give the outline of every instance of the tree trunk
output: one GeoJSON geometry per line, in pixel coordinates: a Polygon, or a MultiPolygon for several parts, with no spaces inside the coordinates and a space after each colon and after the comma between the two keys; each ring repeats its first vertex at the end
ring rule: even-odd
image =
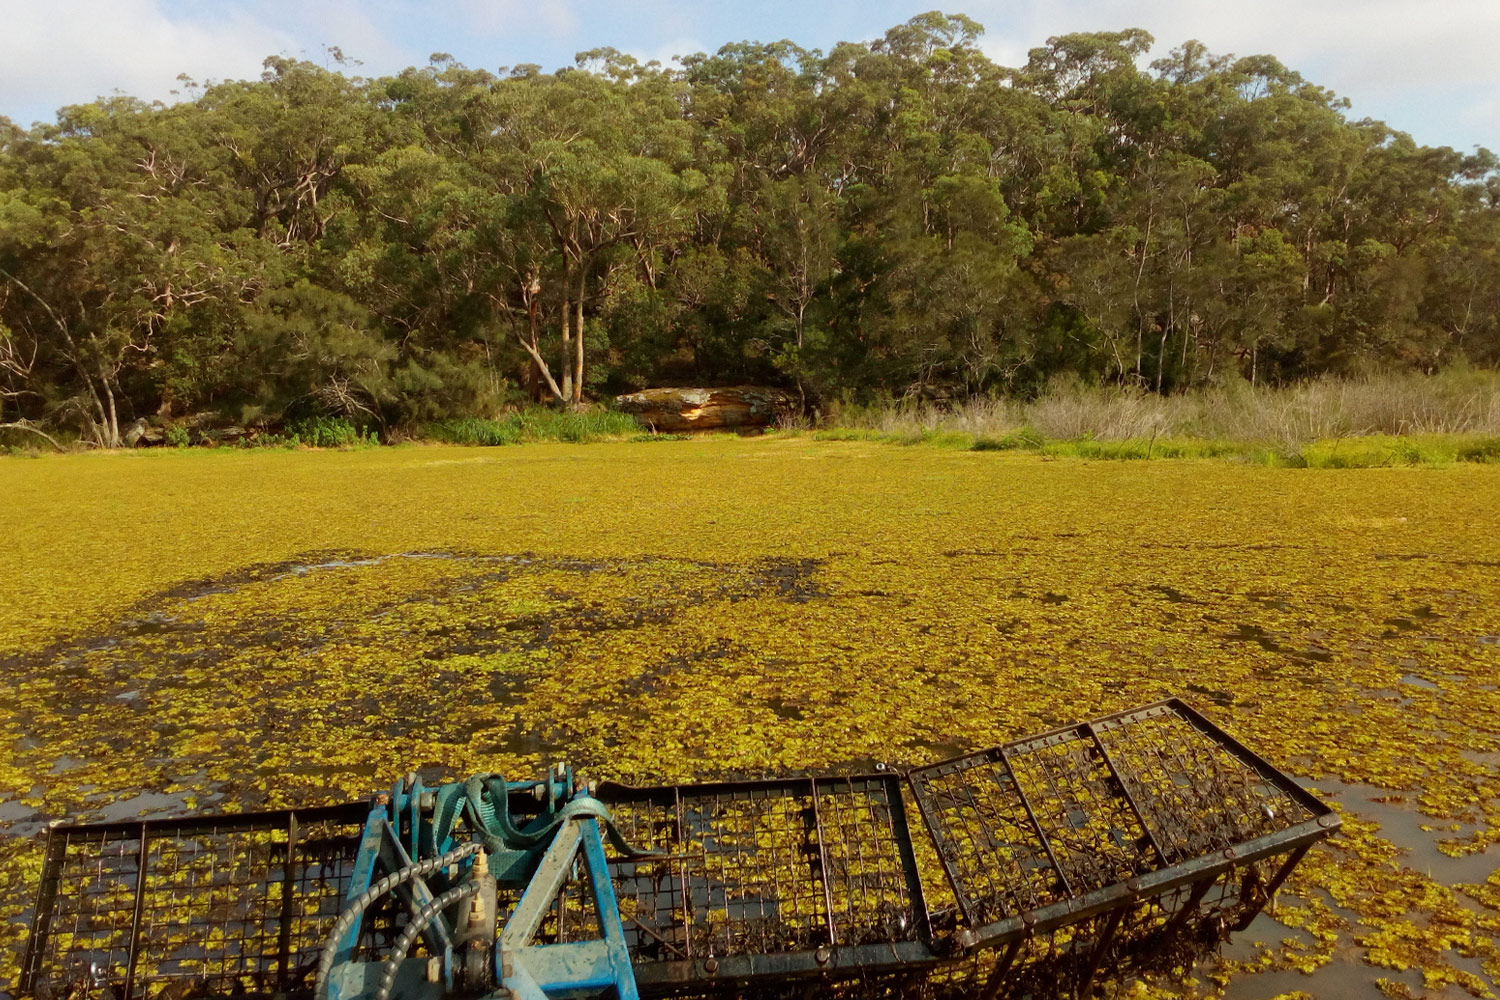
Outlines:
{"type": "Polygon", "coordinates": [[[528,305],[528,337],[517,331],[517,340],[532,359],[533,365],[528,371],[528,381],[534,401],[540,401],[540,390],[536,383],[536,375],[540,375],[544,380],[549,391],[561,402],[567,402],[557,384],[539,347],[539,318],[533,303],[528,305]]]}
{"type": "Polygon", "coordinates": [[[13,422],[0,423],[0,430],[9,429],[19,430],[40,436],[50,443],[60,452],[67,452],[65,448],[52,437],[39,429],[33,426],[26,419],[13,422]]]}
{"type": "Polygon", "coordinates": [[[576,365],[574,373],[572,404],[575,408],[581,408],[585,366],[584,323],[584,299],[586,288],[587,267],[581,258],[579,264],[579,284],[576,302],[575,343],[575,355],[576,365]]]}
{"type": "Polygon", "coordinates": [[[119,448],[121,443],[115,394],[108,377],[100,377],[107,401],[107,410],[105,424],[105,433],[106,439],[103,443],[106,448],[119,448]]]}
{"type": "Polygon", "coordinates": [[[573,360],[571,356],[570,323],[570,290],[569,285],[570,273],[566,251],[563,256],[562,299],[560,314],[561,346],[561,364],[562,382],[560,398],[565,405],[569,403],[573,397],[573,360]]]}
{"type": "Polygon", "coordinates": [[[1166,326],[1163,330],[1160,340],[1158,354],[1158,360],[1156,378],[1156,391],[1158,395],[1162,393],[1163,379],[1163,373],[1166,347],[1170,330],[1170,326],[1166,326]]]}

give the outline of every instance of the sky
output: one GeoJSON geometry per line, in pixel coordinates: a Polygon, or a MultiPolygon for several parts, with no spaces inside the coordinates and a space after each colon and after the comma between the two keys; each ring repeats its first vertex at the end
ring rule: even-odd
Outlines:
{"type": "MultiPolygon", "coordinates": [[[[22,125],[54,118],[57,108],[117,92],[170,101],[180,73],[201,81],[256,77],[265,56],[278,54],[328,63],[328,46],[361,63],[355,71],[372,77],[427,63],[432,53],[447,52],[468,66],[489,69],[534,62],[548,69],[572,64],[576,52],[605,45],[661,62],[735,41],[789,39],[805,47],[826,50],[839,41],[868,40],[932,6],[935,0],[614,0],[38,0],[0,0],[0,114],[22,125]]],[[[1500,151],[1500,0],[949,0],[945,11],[966,13],[986,26],[983,50],[1002,65],[1021,65],[1028,49],[1066,32],[1145,28],[1158,40],[1153,58],[1192,38],[1219,54],[1268,54],[1352,102],[1351,116],[1377,118],[1427,144],[1500,151]]]]}

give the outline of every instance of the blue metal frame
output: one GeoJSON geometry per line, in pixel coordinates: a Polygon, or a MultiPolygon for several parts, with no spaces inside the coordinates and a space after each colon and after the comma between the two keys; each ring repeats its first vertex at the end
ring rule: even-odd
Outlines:
{"type": "Polygon", "coordinates": [[[576,796],[564,812],[572,812],[557,831],[534,876],[503,930],[496,956],[496,976],[517,1000],[552,1000],[559,997],[605,995],[609,990],[621,1000],[638,1000],[639,995],[597,820],[604,806],[587,795],[576,796]],[[595,940],[540,946],[532,942],[544,914],[580,859],[586,871],[603,937],[595,940]]]}
{"type": "MultiPolygon", "coordinates": [[[[525,892],[501,932],[494,956],[494,978],[518,1000],[556,1000],[567,997],[616,997],[620,1000],[638,1000],[639,996],[599,827],[610,820],[606,806],[581,789],[576,790],[571,770],[558,766],[543,781],[515,783],[484,777],[468,783],[427,788],[416,775],[397,783],[387,796],[379,797],[368,814],[344,903],[346,910],[375,883],[377,867],[392,873],[421,859],[437,857],[455,846],[451,825],[466,808],[475,836],[495,851],[481,877],[497,876],[503,884],[524,877],[525,892]],[[586,873],[603,936],[596,940],[540,945],[533,940],[549,907],[568,881],[586,873]],[[513,794],[533,795],[541,802],[541,816],[523,830],[510,820],[508,797],[513,794]],[[489,796],[481,816],[474,804],[476,794],[489,796]]],[[[439,915],[423,932],[429,951],[440,959],[441,973],[433,983],[427,959],[405,959],[396,976],[396,994],[404,1000],[436,1000],[454,988],[456,971],[454,943],[459,934],[448,915],[439,915]]],[[[371,994],[382,963],[356,959],[364,918],[362,912],[338,941],[325,1000],[350,1000],[371,994]]],[[[413,909],[430,903],[436,895],[423,879],[416,876],[393,890],[413,909]]]]}

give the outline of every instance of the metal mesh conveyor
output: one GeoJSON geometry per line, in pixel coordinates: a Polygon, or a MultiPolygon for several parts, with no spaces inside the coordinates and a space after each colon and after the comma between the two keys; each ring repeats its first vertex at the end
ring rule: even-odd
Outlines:
{"type": "Polygon", "coordinates": [[[342,908],[368,807],[363,803],[304,810],[58,827],[50,830],[31,934],[22,967],[22,992],[46,993],[59,991],[128,998],[194,994],[293,993],[310,990],[308,975],[318,944],[342,908]]]}
{"type": "Polygon", "coordinates": [[[611,869],[641,988],[793,976],[931,960],[926,908],[907,824],[900,778],[889,775],[737,782],[640,789],[605,784],[596,793],[608,805],[627,841],[662,853],[657,858],[613,858],[611,869]]]}
{"type": "Polygon", "coordinates": [[[343,911],[369,886],[415,860],[482,840],[489,868],[455,860],[378,899],[349,930],[324,1000],[375,996],[378,967],[425,901],[489,872],[498,918],[478,937],[463,928],[467,905],[427,906],[439,919],[410,929],[411,954],[391,965],[396,997],[491,994],[518,974],[501,954],[532,955],[535,975],[554,974],[567,954],[603,963],[607,940],[619,947],[618,995],[777,995],[797,983],[795,995],[947,997],[1086,994],[1098,970],[1181,969],[1253,918],[1310,846],[1339,825],[1327,807],[1182,702],[1170,700],[923,767],[903,777],[890,773],[635,788],[609,783],[587,791],[571,777],[490,786],[499,799],[409,781],[373,802],[306,810],[51,828],[19,993],[54,1000],[180,1000],[200,996],[312,996],[319,958],[343,911]],[[553,861],[562,833],[516,843],[543,828],[573,832],[570,853],[553,861]],[[528,953],[506,937],[524,916],[528,953]],[[916,803],[918,836],[908,825],[908,801],[916,803]],[[928,897],[954,900],[929,912],[928,897]],[[492,964],[488,987],[473,977],[492,964]]]}
{"type": "Polygon", "coordinates": [[[915,770],[908,777],[967,926],[956,935],[965,945],[998,950],[995,975],[1003,981],[1090,979],[1098,968],[1180,964],[1184,947],[1217,943],[1228,931],[1246,927],[1311,845],[1339,826],[1337,816],[1293,781],[1179,700],[1172,699],[915,770]],[[1023,945],[1065,927],[1066,949],[1032,949],[1023,955],[1023,945]]]}

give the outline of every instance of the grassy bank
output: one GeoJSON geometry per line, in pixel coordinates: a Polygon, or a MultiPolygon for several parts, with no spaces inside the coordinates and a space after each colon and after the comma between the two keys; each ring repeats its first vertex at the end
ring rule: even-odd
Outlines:
{"type": "MultiPolygon", "coordinates": [[[[1226,386],[1167,396],[1137,390],[1059,383],[1037,399],[980,398],[942,405],[828,406],[816,420],[792,419],[771,432],[820,440],[891,443],[983,452],[1015,452],[1096,460],[1214,458],[1275,467],[1355,468],[1500,462],[1500,372],[1456,370],[1430,376],[1408,374],[1313,382],[1283,387],[1226,386]]],[[[600,408],[580,412],[534,407],[489,417],[462,417],[382,430],[326,416],[289,422],[275,431],[236,429],[233,435],[171,423],[151,443],[243,448],[348,449],[400,443],[428,443],[489,447],[521,444],[680,440],[686,435],[650,433],[628,414],[600,408]]],[[[29,428],[0,429],[0,454],[38,454],[48,449],[29,428]]],[[[63,448],[87,449],[78,441],[62,441],[63,448]]]]}
{"type": "Polygon", "coordinates": [[[606,410],[572,412],[535,408],[506,414],[496,419],[467,417],[430,424],[418,429],[417,437],[452,444],[476,446],[495,446],[552,441],[567,443],[581,443],[612,438],[631,437],[644,433],[642,427],[630,415],[606,410]]]}
{"type": "Polygon", "coordinates": [[[1275,467],[1310,468],[1366,468],[1451,464],[1455,462],[1500,463],[1500,436],[1447,434],[1377,435],[1312,440],[1288,449],[1265,443],[1185,437],[1049,440],[1029,428],[998,436],[943,430],[891,432],[839,427],[812,432],[813,439],[828,441],[866,441],[984,452],[1016,452],[1094,460],[1129,460],[1217,458],[1275,467]]]}
{"type": "Polygon", "coordinates": [[[817,439],[875,441],[981,451],[1018,451],[1094,459],[1226,458],[1273,466],[1336,468],[1500,461],[1500,374],[1482,371],[1452,371],[1432,376],[1406,375],[1318,381],[1289,387],[1230,386],[1168,396],[1134,390],[1061,384],[1036,400],[981,399],[945,406],[836,407],[812,433],[817,439]]]}

